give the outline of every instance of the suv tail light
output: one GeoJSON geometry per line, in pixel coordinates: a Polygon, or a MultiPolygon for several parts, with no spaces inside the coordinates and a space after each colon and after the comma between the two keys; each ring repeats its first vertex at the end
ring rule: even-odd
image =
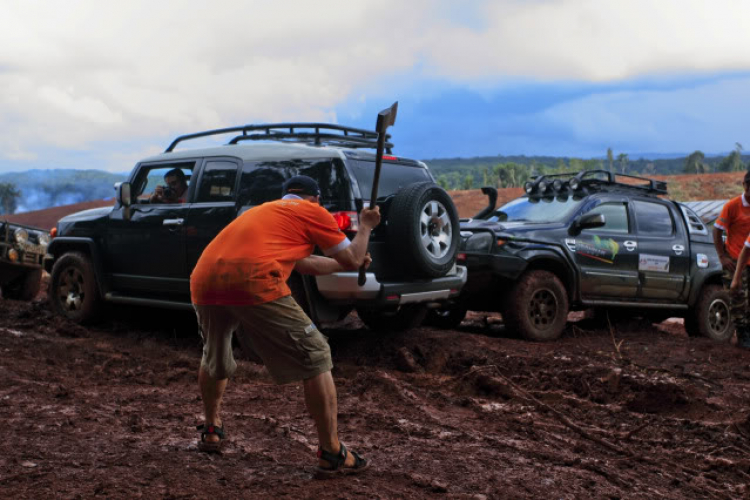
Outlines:
{"type": "Polygon", "coordinates": [[[357,212],[353,211],[344,211],[340,212],[336,212],[332,213],[333,216],[340,230],[354,232],[358,231],[358,216],[357,212]]]}

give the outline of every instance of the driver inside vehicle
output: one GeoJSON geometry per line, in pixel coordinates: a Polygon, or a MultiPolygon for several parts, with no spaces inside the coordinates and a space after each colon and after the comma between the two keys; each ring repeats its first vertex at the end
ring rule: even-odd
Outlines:
{"type": "Polygon", "coordinates": [[[156,187],[150,198],[150,203],[184,203],[187,201],[188,187],[186,176],[182,170],[178,168],[174,168],[166,173],[164,176],[165,185],[156,187]]]}

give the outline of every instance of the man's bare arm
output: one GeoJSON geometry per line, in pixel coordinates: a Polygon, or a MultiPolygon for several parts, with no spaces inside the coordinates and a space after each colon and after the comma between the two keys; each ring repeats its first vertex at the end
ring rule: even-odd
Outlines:
{"type": "Polygon", "coordinates": [[[713,239],[715,248],[722,266],[732,271],[736,270],[735,269],[735,264],[733,260],[727,253],[725,247],[723,239],[724,232],[721,228],[713,227],[713,239]]]}
{"type": "Polygon", "coordinates": [[[356,235],[349,246],[331,256],[347,270],[355,270],[365,263],[368,258],[367,250],[370,236],[372,229],[378,225],[380,221],[379,206],[372,209],[363,209],[360,213],[360,226],[356,235]]]}
{"type": "Polygon", "coordinates": [[[327,257],[315,255],[312,255],[296,262],[294,269],[299,273],[311,275],[323,275],[343,271],[345,268],[334,259],[327,257]]]}
{"type": "Polygon", "coordinates": [[[750,248],[744,244],[738,258],[736,268],[734,271],[733,279],[730,288],[732,290],[738,290],[742,282],[742,274],[744,270],[747,263],[748,257],[750,257],[750,248]]]}

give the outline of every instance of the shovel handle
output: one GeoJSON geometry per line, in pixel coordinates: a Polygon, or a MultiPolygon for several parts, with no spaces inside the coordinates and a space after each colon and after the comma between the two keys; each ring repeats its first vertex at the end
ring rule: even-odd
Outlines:
{"type": "Polygon", "coordinates": [[[359,268],[358,281],[358,286],[364,286],[366,283],[366,271],[364,265],[363,265],[359,268]]]}

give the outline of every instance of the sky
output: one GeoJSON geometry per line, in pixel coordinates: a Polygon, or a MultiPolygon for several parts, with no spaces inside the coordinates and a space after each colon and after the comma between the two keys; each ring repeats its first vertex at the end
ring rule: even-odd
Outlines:
{"type": "Polygon", "coordinates": [[[399,101],[398,119],[392,130],[394,154],[419,159],[506,155],[543,155],[588,158],[624,153],[633,158],[654,154],[725,154],[738,144],[750,146],[750,2],[739,0],[376,0],[215,1],[130,0],[126,2],[2,0],[0,4],[0,173],[33,169],[70,168],[128,172],[139,159],[162,151],[178,134],[255,123],[320,121],[373,129],[377,112],[399,101]]]}

